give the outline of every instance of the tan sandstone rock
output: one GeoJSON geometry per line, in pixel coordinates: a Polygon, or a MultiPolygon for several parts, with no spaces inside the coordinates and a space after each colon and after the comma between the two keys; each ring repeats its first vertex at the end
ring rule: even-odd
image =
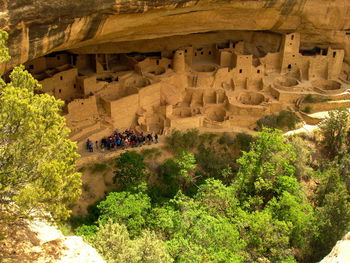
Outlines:
{"type": "Polygon", "coordinates": [[[337,242],[337,243],[332,250],[320,263],[346,263],[350,262],[350,232],[346,235],[345,235],[343,239],[337,242]]]}
{"type": "MultiPolygon", "coordinates": [[[[133,43],[129,41],[149,40],[143,48],[150,51],[159,44],[159,39],[172,36],[181,36],[199,33],[245,30],[267,30],[275,32],[298,32],[302,33],[301,45],[310,46],[317,44],[331,44],[346,50],[346,59],[349,60],[349,39],[350,21],[350,1],[346,0],[235,0],[164,0],[160,1],[148,0],[137,1],[125,0],[82,0],[70,1],[66,0],[48,1],[29,0],[25,1],[0,0],[0,28],[8,31],[10,35],[10,45],[12,61],[7,64],[7,68],[57,50],[76,49],[84,48],[90,50],[112,42],[115,50],[135,50],[134,44],[140,48],[140,42],[133,43]]],[[[171,45],[166,39],[162,39],[162,45],[171,45]]]]}

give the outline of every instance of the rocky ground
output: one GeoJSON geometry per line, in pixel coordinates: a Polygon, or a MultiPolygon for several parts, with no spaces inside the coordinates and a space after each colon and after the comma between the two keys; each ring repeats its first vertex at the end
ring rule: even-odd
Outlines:
{"type": "Polygon", "coordinates": [[[350,262],[350,232],[346,235],[345,235],[343,239],[337,242],[337,243],[332,250],[320,263],[346,263],[350,262]]]}
{"type": "Polygon", "coordinates": [[[103,263],[105,262],[95,249],[83,241],[82,237],[72,236],[65,237],[61,231],[45,222],[39,221],[34,221],[26,224],[17,225],[7,229],[9,234],[6,239],[2,240],[0,243],[0,262],[5,263],[27,263],[31,262],[42,263],[71,263],[75,262],[84,263],[103,263]]]}

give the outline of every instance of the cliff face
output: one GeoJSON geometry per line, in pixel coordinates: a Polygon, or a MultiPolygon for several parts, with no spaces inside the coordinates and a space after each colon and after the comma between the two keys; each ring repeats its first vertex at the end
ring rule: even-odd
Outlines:
{"type": "Polygon", "coordinates": [[[53,51],[91,47],[108,43],[127,43],[132,46],[132,41],[208,32],[240,30],[265,30],[277,32],[302,32],[302,44],[306,46],[330,43],[336,46],[346,49],[346,55],[348,60],[350,51],[349,36],[345,33],[350,31],[350,0],[195,0],[66,0],[47,1],[33,0],[0,0],[0,28],[9,32],[10,36],[9,44],[12,60],[5,68],[8,68],[53,51]]]}
{"type": "Polygon", "coordinates": [[[64,236],[58,228],[43,221],[35,220],[28,222],[23,222],[17,225],[12,225],[9,229],[5,229],[8,235],[5,239],[0,240],[0,248],[1,262],[15,263],[13,262],[29,263],[33,262],[40,263],[45,263],[49,262],[54,263],[69,263],[73,262],[86,263],[106,263],[104,259],[100,256],[96,250],[88,244],[83,241],[82,237],[74,236],[64,236]]]}
{"type": "Polygon", "coordinates": [[[350,256],[349,252],[350,248],[350,232],[344,236],[342,240],[338,241],[329,254],[321,261],[318,263],[343,263],[350,262],[350,256]]]}

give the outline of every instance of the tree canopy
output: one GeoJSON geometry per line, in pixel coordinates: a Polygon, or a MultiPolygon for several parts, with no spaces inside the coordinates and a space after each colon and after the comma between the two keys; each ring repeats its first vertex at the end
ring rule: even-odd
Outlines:
{"type": "MultiPolygon", "coordinates": [[[[68,206],[80,196],[81,177],[75,170],[75,163],[78,157],[76,144],[67,139],[70,131],[66,126],[65,119],[60,115],[63,102],[50,95],[37,93],[41,87],[38,83],[21,65],[14,68],[10,75],[10,81],[6,84],[3,80],[0,89],[0,220],[8,222],[21,218],[26,218],[32,216],[43,216],[58,219],[67,218],[70,214],[68,206]]],[[[0,61],[5,62],[8,58],[7,51],[4,47],[6,33],[0,31],[0,61]]]]}

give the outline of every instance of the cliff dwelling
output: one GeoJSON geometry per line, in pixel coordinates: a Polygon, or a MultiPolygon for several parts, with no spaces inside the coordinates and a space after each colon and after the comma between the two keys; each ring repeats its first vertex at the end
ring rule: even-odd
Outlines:
{"type": "Polygon", "coordinates": [[[26,67],[41,83],[44,91],[65,101],[65,117],[72,132],[71,139],[77,141],[80,147],[87,138],[97,140],[117,129],[127,129],[132,128],[140,131],[155,132],[165,134],[172,129],[204,128],[213,129],[229,129],[233,127],[243,127],[253,129],[260,118],[267,115],[276,114],[282,110],[289,110],[295,112],[308,123],[313,119],[303,111],[303,98],[311,95],[323,102],[315,104],[312,111],[321,111],[339,107],[350,107],[350,76],[343,70],[344,50],[330,47],[316,48],[309,50],[300,50],[300,33],[275,34],[273,45],[270,38],[264,43],[264,33],[260,33],[261,37],[256,42],[256,38],[227,39],[203,45],[194,44],[184,45],[172,50],[163,49],[156,52],[113,53],[108,50],[104,53],[100,47],[98,53],[90,53],[81,49],[49,54],[26,63],[26,67]]]}

